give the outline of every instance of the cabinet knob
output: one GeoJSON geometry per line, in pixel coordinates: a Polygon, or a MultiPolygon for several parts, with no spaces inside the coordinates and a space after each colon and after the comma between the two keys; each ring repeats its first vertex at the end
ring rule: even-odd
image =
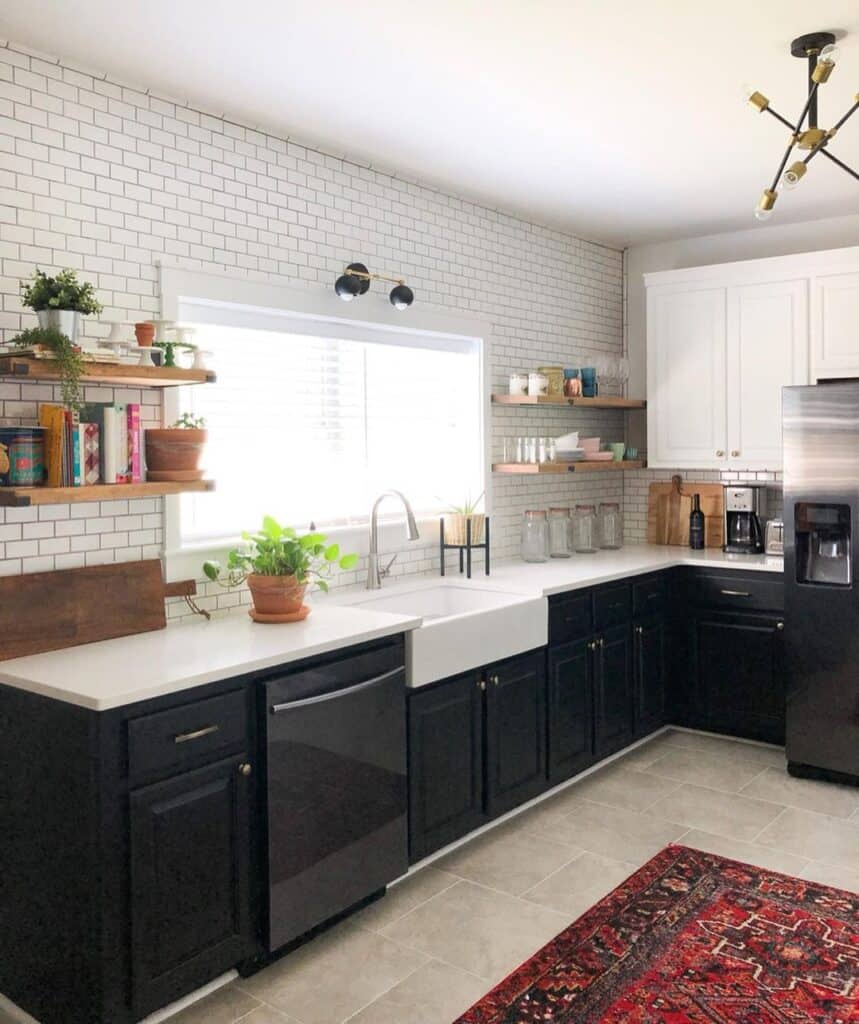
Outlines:
{"type": "Polygon", "coordinates": [[[732,450],[731,453],[731,457],[739,457],[741,453],[739,450],[732,450]]]}
{"type": "Polygon", "coordinates": [[[252,771],[252,767],[250,763],[245,762],[238,765],[238,770],[239,774],[245,777],[251,776],[252,771]]]}
{"type": "Polygon", "coordinates": [[[639,626],[635,627],[635,632],[640,635],[642,635],[644,631],[643,627],[639,625],[639,626]]]}
{"type": "Polygon", "coordinates": [[[604,648],[605,646],[605,642],[604,638],[600,638],[598,642],[598,644],[600,648],[604,648]]]}
{"type": "Polygon", "coordinates": [[[776,628],[779,632],[784,630],[784,621],[780,621],[776,623],[776,628]]]}
{"type": "Polygon", "coordinates": [[[591,641],[588,645],[588,649],[592,651],[596,650],[597,646],[598,646],[597,641],[591,641]]]}
{"type": "Polygon", "coordinates": [[[724,450],[719,449],[721,450],[716,450],[716,457],[720,458],[724,457],[725,453],[724,450]]]}
{"type": "Polygon", "coordinates": [[[478,689],[482,691],[486,691],[486,682],[484,679],[480,679],[478,683],[478,689]]]}
{"type": "Polygon", "coordinates": [[[499,676],[496,674],[491,677],[491,681],[496,688],[498,686],[500,681],[499,676]]]}

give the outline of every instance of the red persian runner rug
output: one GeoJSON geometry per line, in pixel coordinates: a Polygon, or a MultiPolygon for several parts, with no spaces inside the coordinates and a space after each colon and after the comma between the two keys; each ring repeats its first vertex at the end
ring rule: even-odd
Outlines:
{"type": "Polygon", "coordinates": [[[666,848],[510,975],[454,1024],[778,1024],[857,1024],[859,1020],[859,896],[679,846],[666,848]]]}

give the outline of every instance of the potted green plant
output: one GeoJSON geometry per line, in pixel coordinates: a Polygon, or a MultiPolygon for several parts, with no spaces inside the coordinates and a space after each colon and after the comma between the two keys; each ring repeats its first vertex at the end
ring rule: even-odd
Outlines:
{"type": "Polygon", "coordinates": [[[282,526],[270,516],[265,516],[260,531],[253,533],[243,532],[242,537],[248,545],[245,550],[232,549],[228,555],[225,578],[222,578],[222,567],[218,561],[206,561],[203,566],[205,577],[228,588],[247,582],[253,601],[252,617],[262,622],[281,622],[298,621],[309,615],[309,608],[303,604],[306,588],[312,583],[327,593],[328,584],[325,578],[336,565],[344,571],[355,567],[359,556],[353,554],[341,555],[338,544],[327,545],[325,535],[314,531],[301,535],[294,528],[282,526]]]}
{"type": "Polygon", "coordinates": [[[75,271],[71,269],[62,270],[53,277],[36,268],[29,282],[21,282],[22,304],[37,313],[39,325],[43,330],[52,328],[64,334],[73,345],[76,341],[80,315],[100,314],[103,306],[97,301],[92,283],[79,281],[75,271]]]}
{"type": "Polygon", "coordinates": [[[62,400],[65,406],[71,409],[79,408],[82,398],[81,378],[84,371],[84,365],[79,349],[66,334],[54,327],[40,327],[28,328],[11,339],[9,344],[20,350],[33,351],[48,350],[56,363],[59,371],[62,400]]]}
{"type": "Polygon", "coordinates": [[[469,497],[461,504],[448,506],[445,511],[444,522],[445,543],[455,545],[465,545],[467,541],[467,522],[471,520],[471,544],[482,544],[485,527],[485,513],[476,512],[485,492],[481,493],[474,501],[469,497]]]}
{"type": "Polygon", "coordinates": [[[145,434],[145,447],[147,471],[147,479],[153,481],[188,481],[202,479],[204,472],[199,465],[208,437],[205,418],[185,412],[170,427],[146,429],[145,434]]]}

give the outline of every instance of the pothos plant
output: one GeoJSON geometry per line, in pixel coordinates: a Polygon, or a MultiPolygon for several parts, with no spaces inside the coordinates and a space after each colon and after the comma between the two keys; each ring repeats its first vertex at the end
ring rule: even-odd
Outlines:
{"type": "Polygon", "coordinates": [[[60,376],[60,385],[63,404],[70,409],[78,410],[82,397],[81,378],[84,372],[84,364],[79,350],[66,335],[54,327],[33,327],[25,330],[11,339],[10,344],[16,348],[26,350],[42,347],[49,349],[57,364],[60,376]]]}
{"type": "Polygon", "coordinates": [[[338,544],[327,545],[325,535],[314,531],[301,535],[293,527],[283,527],[270,516],[264,516],[261,531],[253,533],[243,532],[242,539],[248,543],[244,550],[234,549],[229,552],[224,577],[221,563],[207,560],[202,567],[207,578],[226,587],[240,585],[251,575],[294,577],[298,584],[313,583],[326,593],[329,588],[326,578],[335,566],[345,570],[354,568],[358,560],[357,554],[341,554],[338,544]]]}

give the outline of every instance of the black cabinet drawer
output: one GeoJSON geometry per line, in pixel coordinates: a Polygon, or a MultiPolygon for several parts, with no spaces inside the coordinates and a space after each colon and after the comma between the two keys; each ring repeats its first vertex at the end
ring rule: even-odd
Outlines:
{"type": "Polygon", "coordinates": [[[157,777],[180,772],[247,749],[247,712],[245,690],[239,690],[130,720],[128,724],[128,756],[129,778],[132,785],[157,777]]]}
{"type": "Polygon", "coordinates": [[[593,630],[591,590],[551,597],[549,608],[549,645],[553,646],[565,643],[590,635],[593,630]]]}
{"type": "Polygon", "coordinates": [[[729,574],[695,574],[689,582],[689,599],[692,604],[719,607],[727,607],[737,611],[748,610],[759,610],[782,611],[784,607],[784,589],[782,580],[779,576],[761,573],[761,578],[740,577],[729,574]]]}
{"type": "Polygon", "coordinates": [[[608,586],[595,591],[593,595],[594,629],[599,630],[626,623],[631,618],[631,596],[629,584],[625,582],[621,584],[608,586]]]}
{"type": "Polygon", "coordinates": [[[666,581],[663,575],[633,580],[632,587],[633,613],[635,617],[642,617],[661,613],[665,607],[666,589],[666,581]]]}

